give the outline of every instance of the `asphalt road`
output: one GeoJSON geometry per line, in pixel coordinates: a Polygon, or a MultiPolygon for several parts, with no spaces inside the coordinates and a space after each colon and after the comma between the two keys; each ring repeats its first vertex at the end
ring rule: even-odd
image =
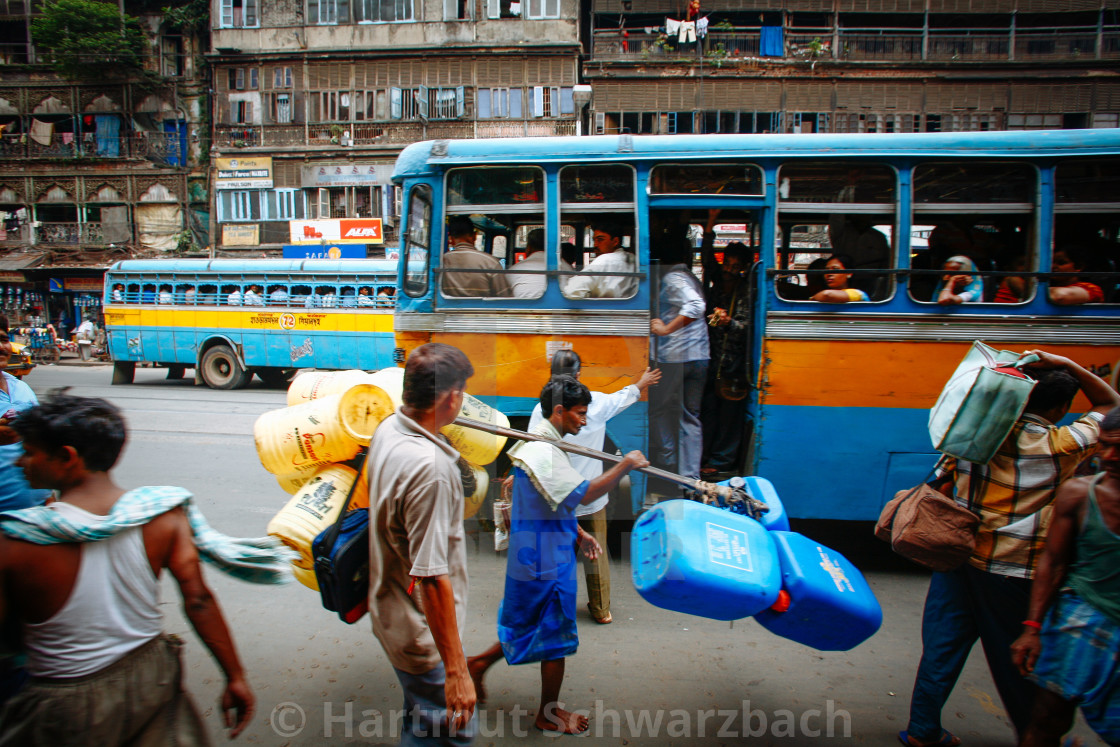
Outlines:
{"type": "MultiPolygon", "coordinates": [[[[617,558],[613,566],[613,625],[600,626],[591,621],[580,598],[580,651],[568,660],[562,698],[567,708],[591,711],[591,730],[579,740],[593,744],[706,745],[897,744],[897,732],[906,726],[910,692],[920,651],[920,621],[928,574],[893,557],[872,535],[868,524],[814,522],[794,527],[848,555],[864,572],[884,609],[884,625],[875,636],[849,653],[822,653],[774,636],[749,619],[729,624],[657,609],[640,599],[629,582],[629,564],[617,558]]],[[[278,587],[252,586],[211,571],[206,574],[224,609],[258,699],[257,715],[238,743],[274,745],[393,744],[400,693],[393,672],[369,628],[368,618],[348,626],[321,607],[317,594],[296,583],[278,587]]],[[[111,387],[109,366],[40,366],[26,380],[41,396],[52,387],[69,386],[73,394],[106,397],[125,410],[131,438],[115,474],[122,487],[167,483],[190,488],[213,527],[232,535],[259,536],[288,497],[260,465],[253,445],[252,425],[261,413],[284,406],[284,393],[254,382],[247,390],[224,392],[163,379],[163,370],[138,369],[134,385],[111,387]]],[[[531,728],[539,694],[539,668],[497,665],[488,678],[490,700],[481,713],[479,744],[554,744],[556,739],[531,728]]],[[[1011,745],[1015,742],[978,646],[944,711],[943,723],[970,747],[1011,745]]],[[[494,641],[496,614],[502,591],[505,560],[494,555],[491,535],[476,532],[469,562],[471,585],[465,640],[468,654],[479,652],[494,641]]],[[[222,675],[182,616],[177,588],[165,577],[163,592],[166,629],[186,638],[187,685],[203,712],[217,743],[225,742],[217,703],[224,685],[222,675]]],[[[1088,745],[1102,744],[1080,721],[1076,731],[1088,745]]]]}

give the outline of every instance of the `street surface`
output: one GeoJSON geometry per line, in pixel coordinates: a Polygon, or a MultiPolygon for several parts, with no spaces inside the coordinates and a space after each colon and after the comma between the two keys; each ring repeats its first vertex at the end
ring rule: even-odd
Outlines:
{"type": "MultiPolygon", "coordinates": [[[[819,652],[774,636],[749,619],[731,624],[660,610],[641,600],[630,583],[628,563],[616,558],[613,568],[613,625],[596,626],[579,598],[581,647],[569,660],[561,698],[569,709],[591,711],[591,729],[583,738],[546,736],[531,727],[540,689],[538,666],[495,666],[488,679],[489,701],[481,712],[479,745],[581,743],[627,745],[816,744],[897,745],[897,732],[906,727],[910,692],[920,651],[920,619],[929,574],[896,558],[872,536],[868,523],[795,523],[794,528],[847,554],[865,573],[885,612],[881,631],[851,652],[819,652]]],[[[270,745],[396,744],[392,712],[400,707],[400,687],[365,618],[350,627],[322,608],[317,594],[296,583],[280,587],[252,586],[208,570],[207,577],[223,607],[257,697],[257,715],[238,743],[270,745]]],[[[257,460],[251,426],[261,413],[284,406],[284,393],[255,382],[245,391],[216,391],[184,381],[165,381],[165,370],[138,368],[135,385],[110,387],[111,366],[39,366],[26,380],[41,398],[52,387],[70,386],[70,394],[107,397],[123,409],[131,427],[129,443],[114,474],[122,488],[165,483],[187,487],[214,528],[233,535],[259,536],[288,498],[257,460]]],[[[1006,746],[1015,743],[978,645],[944,711],[943,724],[971,747],[1006,746]]],[[[471,583],[465,639],[468,654],[478,653],[496,640],[495,623],[503,586],[504,558],[495,557],[491,534],[477,534],[469,560],[471,583]]],[[[226,743],[217,706],[224,684],[222,675],[182,616],[177,588],[165,575],[163,589],[166,629],[186,638],[187,683],[218,744],[226,743]]],[[[1102,744],[1080,720],[1076,732],[1089,746],[1102,744]]]]}

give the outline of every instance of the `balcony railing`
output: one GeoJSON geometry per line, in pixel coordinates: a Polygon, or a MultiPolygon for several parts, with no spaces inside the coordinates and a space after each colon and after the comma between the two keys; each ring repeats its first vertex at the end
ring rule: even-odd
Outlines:
{"type": "Polygon", "coordinates": [[[374,145],[401,146],[428,139],[454,139],[504,137],[524,137],[576,135],[577,123],[573,120],[538,119],[530,120],[438,120],[434,121],[330,123],[267,125],[262,126],[220,125],[215,128],[215,144],[221,149],[262,146],[271,147],[327,146],[346,147],[345,136],[333,134],[340,128],[349,133],[349,146],[361,147],[374,145]]]}
{"type": "Polygon", "coordinates": [[[153,132],[139,132],[100,142],[93,134],[72,134],[54,133],[49,143],[45,145],[35,141],[29,134],[0,134],[0,157],[17,159],[40,158],[98,158],[113,159],[144,158],[160,165],[173,166],[182,165],[186,154],[181,152],[181,142],[177,133],[153,132]]]}
{"type": "Polygon", "coordinates": [[[103,225],[99,223],[80,223],[40,222],[35,228],[36,244],[50,246],[99,245],[105,245],[103,225]]]}
{"type": "MultiPolygon", "coordinates": [[[[1015,34],[1003,29],[929,29],[924,35],[922,29],[787,29],[784,37],[785,59],[841,59],[864,62],[912,62],[995,61],[1036,62],[1120,58],[1120,28],[1110,26],[1098,34],[1096,29],[1076,28],[1044,32],[1018,30],[1015,34]]],[[[733,30],[714,30],[699,44],[679,44],[671,37],[634,31],[621,33],[616,30],[594,32],[592,48],[592,60],[671,62],[717,56],[722,59],[759,58],[760,27],[746,27],[733,30]],[[727,53],[712,55],[717,48],[727,53]]]]}

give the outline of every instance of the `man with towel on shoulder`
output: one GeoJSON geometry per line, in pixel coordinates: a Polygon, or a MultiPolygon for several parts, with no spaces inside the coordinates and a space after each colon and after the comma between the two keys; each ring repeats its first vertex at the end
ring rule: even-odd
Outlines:
{"type": "MultiPolygon", "coordinates": [[[[606,494],[631,470],[648,466],[648,460],[638,451],[631,451],[607,471],[589,481],[573,468],[566,453],[545,441],[523,441],[513,446],[507,453],[515,466],[505,593],[498,618],[498,643],[467,663],[481,702],[486,695],[481,683],[487,669],[503,657],[512,665],[541,661],[541,704],[534,723],[539,730],[576,734],[588,729],[588,718],[559,708],[559,692],[564,677],[565,659],[579,648],[575,610],[579,563],[576,557],[577,544],[591,560],[602,551],[598,543],[578,526],[574,509],[606,494]]],[[[564,435],[577,434],[586,423],[587,410],[592,398],[589,390],[572,376],[554,376],[540,394],[541,411],[548,414],[530,433],[559,442],[564,435]]]]}

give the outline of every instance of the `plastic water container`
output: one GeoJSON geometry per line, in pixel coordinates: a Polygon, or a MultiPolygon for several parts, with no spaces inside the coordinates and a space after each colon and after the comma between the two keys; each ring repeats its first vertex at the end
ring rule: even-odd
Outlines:
{"type": "Polygon", "coordinates": [[[770,481],[764,478],[752,476],[730,478],[730,479],[717,484],[730,486],[737,481],[742,481],[742,487],[749,496],[766,504],[769,509],[766,513],[762,514],[759,520],[767,530],[776,531],[789,531],[790,527],[788,516],[783,504],[770,481]]]}
{"type": "Polygon", "coordinates": [[[268,524],[267,533],[279,539],[299,554],[299,558],[292,561],[294,565],[308,570],[314,567],[311,545],[315,538],[337,520],[342,506],[355,479],[360,480],[350,500],[349,509],[368,507],[369,492],[365,479],[353,469],[344,465],[330,465],[318,471],[296,495],[280,510],[268,524]]]}
{"type": "Polygon", "coordinates": [[[467,463],[473,475],[474,489],[471,493],[467,494],[465,484],[464,519],[470,518],[478,512],[487,494],[489,487],[489,474],[483,466],[467,463]]]}
{"type": "Polygon", "coordinates": [[[403,403],[403,385],[404,369],[400,367],[389,367],[378,371],[369,375],[368,382],[378,386],[384,390],[391,398],[395,408],[399,408],[403,403]]]}
{"type": "Polygon", "coordinates": [[[756,614],[755,619],[765,628],[778,635],[822,651],[847,651],[868,639],[879,629],[882,621],[882,609],[861,572],[839,553],[798,533],[776,531],[771,533],[782,568],[782,588],[789,595],[788,608],[785,612],[768,609],[756,614]]]}
{"type": "Polygon", "coordinates": [[[780,567],[770,535],[760,523],[748,517],[693,501],[673,500],[661,503],[641,516],[635,524],[631,544],[632,579],[638,593],[648,602],[658,607],[717,620],[735,620],[753,615],[775,603],[781,588],[780,567]]]}
{"type": "Polygon", "coordinates": [[[312,371],[301,373],[294,378],[287,391],[287,405],[292,406],[302,404],[334,394],[339,394],[358,384],[369,383],[372,375],[362,370],[346,370],[342,371],[312,371]]]}
{"type": "Polygon", "coordinates": [[[312,475],[310,472],[301,472],[288,475],[276,475],[277,482],[282,489],[291,496],[297,493],[308,481],[312,475]]]}
{"type": "MultiPolygon", "coordinates": [[[[499,436],[463,426],[449,425],[440,430],[455,449],[469,462],[476,465],[487,465],[495,461],[507,440],[505,436],[499,436]]],[[[506,415],[468,394],[464,394],[463,404],[458,416],[508,428],[509,421],[506,415]]]]}
{"type": "Polygon", "coordinates": [[[383,390],[372,384],[357,384],[341,394],[331,395],[302,404],[261,414],[254,426],[254,437],[259,457],[265,469],[277,475],[289,475],[310,472],[323,465],[350,460],[370,439],[378,424],[393,412],[392,400],[383,390]]]}

